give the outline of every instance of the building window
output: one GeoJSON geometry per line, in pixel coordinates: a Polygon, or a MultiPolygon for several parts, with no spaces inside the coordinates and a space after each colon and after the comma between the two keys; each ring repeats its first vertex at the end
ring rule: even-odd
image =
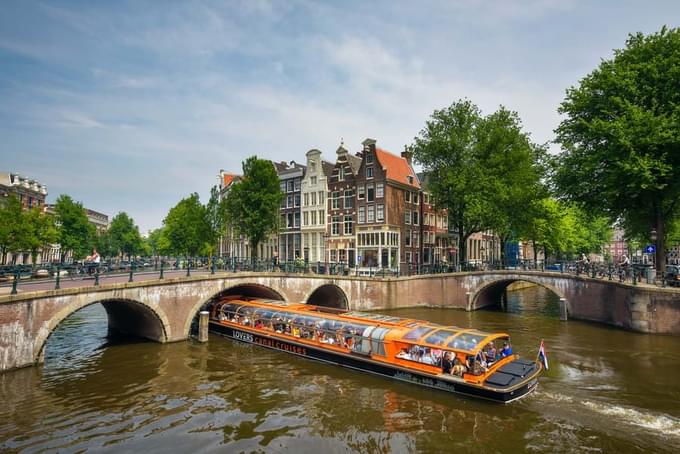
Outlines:
{"type": "Polygon", "coordinates": [[[368,166],[367,168],[366,166],[366,178],[371,179],[369,178],[373,178],[373,168],[372,166],[368,166]]]}
{"type": "Polygon", "coordinates": [[[359,206],[358,209],[358,223],[362,224],[365,223],[365,206],[359,206]]]}
{"type": "Polygon", "coordinates": [[[383,222],[384,220],[384,205],[382,204],[378,204],[376,210],[376,217],[378,222],[383,222]]]}
{"type": "Polygon", "coordinates": [[[320,204],[324,204],[326,203],[324,195],[324,191],[319,191],[319,197],[318,195],[319,203],[320,204]]]}
{"type": "Polygon", "coordinates": [[[366,156],[366,163],[368,164],[372,164],[374,161],[374,157],[372,153],[368,153],[366,156]]]}
{"type": "Polygon", "coordinates": [[[375,222],[375,208],[373,205],[369,205],[368,207],[367,205],[367,221],[368,223],[372,223],[375,222]]]}
{"type": "Polygon", "coordinates": [[[304,212],[303,215],[303,224],[304,226],[308,226],[309,224],[309,216],[308,212],[304,212]]]}
{"type": "Polygon", "coordinates": [[[412,263],[412,256],[411,252],[406,252],[405,255],[405,259],[408,264],[412,263]]]}
{"type": "Polygon", "coordinates": [[[332,209],[339,209],[340,207],[339,203],[340,193],[339,191],[333,191],[332,194],[332,209]]]}
{"type": "Polygon", "coordinates": [[[374,185],[372,184],[366,186],[367,192],[367,202],[371,202],[375,201],[375,192],[374,185]]]}
{"type": "Polygon", "coordinates": [[[309,195],[310,194],[306,193],[304,195],[304,205],[302,206],[309,206],[309,195]]]}
{"type": "Polygon", "coordinates": [[[419,196],[417,192],[414,192],[412,196],[412,199],[414,204],[418,204],[419,200],[419,196]]]}
{"type": "Polygon", "coordinates": [[[411,230],[406,230],[405,235],[405,246],[410,247],[411,245],[411,230]]]}
{"type": "Polygon", "coordinates": [[[331,234],[335,236],[339,235],[340,233],[340,217],[338,216],[333,216],[332,219],[331,230],[331,234]]]}
{"type": "Polygon", "coordinates": [[[301,184],[301,180],[300,178],[296,178],[295,177],[294,184],[295,191],[300,191],[301,184]]]}
{"type": "Polygon", "coordinates": [[[286,192],[286,183],[287,182],[283,181],[281,182],[280,183],[280,188],[282,192],[286,192]]]}
{"type": "Polygon", "coordinates": [[[347,235],[352,235],[353,233],[353,221],[352,216],[345,216],[344,219],[344,234],[347,235]]]}
{"type": "Polygon", "coordinates": [[[354,200],[354,191],[352,190],[345,190],[344,195],[345,198],[344,203],[344,208],[347,209],[353,208],[354,204],[353,202],[354,200]]]}
{"type": "Polygon", "coordinates": [[[365,187],[364,185],[360,185],[358,188],[358,192],[357,197],[359,200],[363,200],[365,197],[365,187]]]}
{"type": "Polygon", "coordinates": [[[313,206],[317,205],[317,194],[316,192],[312,192],[311,195],[311,205],[313,206]]]}
{"type": "Polygon", "coordinates": [[[289,213],[287,219],[287,228],[289,228],[289,229],[293,227],[293,214],[291,213],[289,213]]]}
{"type": "Polygon", "coordinates": [[[310,179],[310,184],[311,186],[315,186],[317,183],[317,178],[316,176],[312,176],[310,179]]]}
{"type": "Polygon", "coordinates": [[[294,190],[294,182],[291,180],[290,179],[287,183],[287,192],[293,192],[294,190]]]}
{"type": "Polygon", "coordinates": [[[405,196],[405,202],[410,203],[411,201],[411,195],[410,191],[406,191],[404,192],[405,196]]]}
{"type": "Polygon", "coordinates": [[[419,212],[415,210],[413,211],[412,212],[412,217],[413,221],[412,224],[415,225],[419,225],[419,212]]]}
{"type": "Polygon", "coordinates": [[[405,224],[411,225],[411,212],[410,210],[406,210],[405,213],[405,218],[404,216],[405,224]]]}
{"type": "Polygon", "coordinates": [[[426,193],[424,193],[423,196],[424,203],[429,205],[430,203],[430,195],[426,193]]]}
{"type": "Polygon", "coordinates": [[[293,206],[293,195],[291,194],[287,196],[287,206],[288,208],[292,208],[293,206]]]}
{"type": "Polygon", "coordinates": [[[419,235],[415,230],[413,233],[413,247],[419,247],[419,235]]]}
{"type": "Polygon", "coordinates": [[[300,213],[298,212],[295,213],[294,222],[294,226],[295,228],[299,228],[300,226],[300,213]]]}
{"type": "Polygon", "coordinates": [[[338,181],[344,181],[345,177],[345,171],[344,166],[342,166],[338,168],[338,181]]]}
{"type": "Polygon", "coordinates": [[[326,224],[325,223],[326,221],[324,213],[324,210],[319,210],[318,213],[318,221],[320,225],[326,224]]]}
{"type": "Polygon", "coordinates": [[[376,198],[383,198],[384,196],[384,184],[382,183],[377,183],[376,186],[376,198]]]}
{"type": "Polygon", "coordinates": [[[317,223],[316,218],[317,214],[316,211],[312,211],[310,212],[311,218],[311,225],[316,225],[317,223]]]}
{"type": "Polygon", "coordinates": [[[300,200],[301,202],[300,194],[295,194],[295,207],[300,207],[300,200]]]}

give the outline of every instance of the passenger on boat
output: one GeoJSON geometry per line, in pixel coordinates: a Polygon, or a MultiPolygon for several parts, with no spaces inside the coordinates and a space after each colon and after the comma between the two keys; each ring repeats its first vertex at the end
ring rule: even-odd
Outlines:
{"type": "Polygon", "coordinates": [[[445,353],[442,360],[442,372],[445,374],[451,374],[453,367],[452,355],[451,352],[445,352],[445,353]]]}
{"type": "Polygon", "coordinates": [[[225,321],[226,319],[226,317],[224,313],[223,312],[219,312],[218,319],[220,321],[225,321]]]}
{"type": "Polygon", "coordinates": [[[456,357],[454,360],[453,364],[452,375],[458,376],[462,377],[468,370],[468,367],[465,365],[456,357]]]}
{"type": "Polygon", "coordinates": [[[493,341],[489,342],[487,350],[483,353],[484,357],[484,358],[488,364],[490,364],[496,361],[497,351],[496,349],[493,341]]]}
{"type": "Polygon", "coordinates": [[[259,319],[255,321],[254,327],[258,329],[262,329],[264,328],[264,324],[261,319],[259,319]]]}
{"type": "Polygon", "coordinates": [[[509,356],[513,354],[513,351],[511,345],[506,340],[503,345],[503,349],[502,349],[500,354],[502,358],[509,356]]]}
{"type": "Polygon", "coordinates": [[[397,358],[411,360],[412,358],[407,349],[406,348],[402,348],[400,352],[396,355],[397,358]]]}

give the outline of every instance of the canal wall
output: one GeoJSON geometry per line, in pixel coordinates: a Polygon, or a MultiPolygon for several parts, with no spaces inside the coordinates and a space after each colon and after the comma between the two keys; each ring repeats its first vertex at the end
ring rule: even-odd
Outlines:
{"type": "Polygon", "coordinates": [[[213,299],[230,293],[286,300],[290,302],[314,302],[354,310],[381,310],[423,306],[456,308],[470,311],[496,304],[508,286],[520,281],[546,287],[564,299],[568,318],[598,322],[644,333],[680,334],[680,290],[628,285],[616,282],[567,275],[558,273],[497,271],[392,278],[344,277],[273,273],[235,273],[106,285],[99,287],[75,288],[0,296],[0,371],[33,364],[42,360],[44,345],[51,334],[64,319],[76,311],[91,304],[101,303],[107,311],[110,327],[119,331],[148,338],[158,342],[171,342],[183,340],[189,336],[192,319],[213,299]]]}

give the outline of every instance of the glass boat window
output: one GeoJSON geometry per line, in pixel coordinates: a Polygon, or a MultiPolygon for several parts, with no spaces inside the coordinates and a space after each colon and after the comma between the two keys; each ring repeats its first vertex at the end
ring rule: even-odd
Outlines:
{"type": "Polygon", "coordinates": [[[460,335],[453,338],[451,342],[449,342],[448,347],[456,349],[469,350],[473,350],[487,335],[483,334],[469,333],[464,333],[460,335]]]}
{"type": "Polygon", "coordinates": [[[419,340],[423,336],[432,332],[435,328],[428,326],[420,326],[410,331],[404,335],[403,339],[408,340],[419,340]]]}
{"type": "Polygon", "coordinates": [[[443,345],[446,340],[457,333],[456,331],[448,330],[438,330],[427,337],[423,342],[436,345],[443,345]]]}

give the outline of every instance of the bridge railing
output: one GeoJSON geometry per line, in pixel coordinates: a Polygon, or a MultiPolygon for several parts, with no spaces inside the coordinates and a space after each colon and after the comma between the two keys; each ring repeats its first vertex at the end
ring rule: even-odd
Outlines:
{"type": "Polygon", "coordinates": [[[504,270],[525,271],[547,271],[619,282],[664,286],[668,284],[664,276],[654,278],[650,276],[648,267],[636,265],[622,267],[611,264],[580,261],[549,263],[524,261],[508,264],[497,262],[487,262],[411,264],[402,264],[398,266],[380,266],[376,264],[365,266],[352,266],[347,262],[307,261],[299,259],[291,261],[281,261],[277,259],[258,260],[250,258],[213,256],[215,257],[171,257],[139,258],[135,260],[105,260],[99,263],[85,262],[39,264],[35,265],[12,265],[0,266],[0,294],[20,291],[58,289],[64,287],[98,286],[103,281],[110,283],[182,277],[194,274],[204,275],[219,272],[273,272],[382,278],[459,272],[504,270]]]}

